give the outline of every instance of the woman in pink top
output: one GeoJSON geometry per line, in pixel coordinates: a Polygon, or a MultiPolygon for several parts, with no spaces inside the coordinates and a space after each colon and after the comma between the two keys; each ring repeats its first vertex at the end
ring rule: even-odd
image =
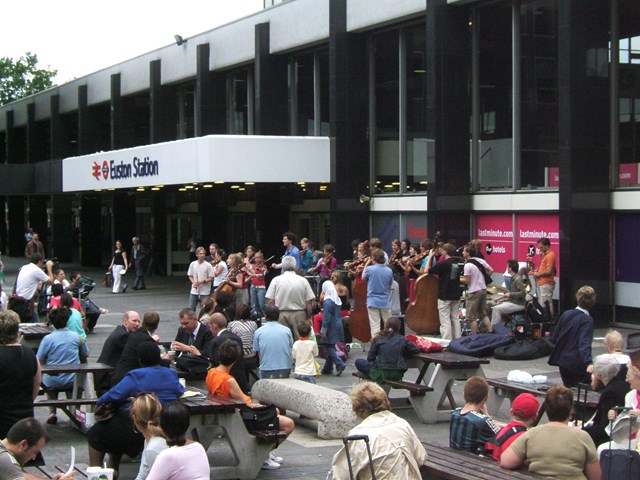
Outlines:
{"type": "Polygon", "coordinates": [[[164,405],[160,417],[160,423],[169,448],[159,453],[150,471],[147,480],[210,480],[210,467],[206,452],[200,443],[187,439],[186,435],[189,425],[189,414],[186,406],[178,401],[173,401],[164,405]]]}

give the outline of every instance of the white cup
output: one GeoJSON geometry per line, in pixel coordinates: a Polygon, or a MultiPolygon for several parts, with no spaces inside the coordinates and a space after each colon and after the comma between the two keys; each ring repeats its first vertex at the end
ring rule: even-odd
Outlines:
{"type": "Polygon", "coordinates": [[[186,382],[185,378],[179,378],[179,382],[182,386],[186,388],[186,382]]]}
{"type": "Polygon", "coordinates": [[[176,352],[173,350],[169,350],[167,353],[168,356],[170,361],[175,361],[176,356],[176,352]]]}
{"type": "Polygon", "coordinates": [[[110,468],[96,467],[88,467],[86,470],[87,475],[89,480],[113,480],[114,470],[110,468]]]}

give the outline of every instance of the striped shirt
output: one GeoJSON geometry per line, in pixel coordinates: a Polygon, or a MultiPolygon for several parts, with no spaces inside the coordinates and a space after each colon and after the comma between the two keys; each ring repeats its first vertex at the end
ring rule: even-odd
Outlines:
{"type": "Polygon", "coordinates": [[[461,414],[461,408],[457,408],[452,413],[450,425],[450,447],[471,452],[477,454],[483,453],[485,443],[495,436],[500,430],[495,424],[490,416],[475,411],[471,411],[461,414]]]}
{"type": "Polygon", "coordinates": [[[233,333],[237,335],[241,338],[243,346],[243,356],[248,357],[254,355],[253,344],[254,335],[257,329],[257,324],[252,320],[236,320],[229,323],[227,328],[233,333]]]}

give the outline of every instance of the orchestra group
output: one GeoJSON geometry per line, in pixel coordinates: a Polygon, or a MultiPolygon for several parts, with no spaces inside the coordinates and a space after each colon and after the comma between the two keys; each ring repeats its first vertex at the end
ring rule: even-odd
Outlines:
{"type": "MultiPolygon", "coordinates": [[[[284,253],[279,259],[290,256],[296,260],[296,273],[308,279],[320,305],[322,300],[322,283],[332,281],[343,300],[342,308],[349,317],[350,330],[354,337],[365,342],[375,335],[390,316],[402,316],[413,308],[414,316],[428,317],[421,305],[430,301],[434,306],[436,328],[444,338],[452,339],[461,336],[458,313],[462,290],[467,290],[467,309],[471,314],[469,327],[472,333],[477,333],[479,323],[489,332],[493,331],[490,310],[485,307],[487,282],[474,278],[493,274],[493,270],[484,259],[481,240],[474,239],[459,248],[453,240],[443,242],[438,231],[435,238],[413,243],[409,240],[392,239],[388,252],[379,237],[362,241],[358,239],[352,242],[353,252],[339,260],[333,244],[324,244],[320,250],[309,238],[302,238],[298,244],[296,234],[287,231],[283,236],[284,253]],[[434,276],[427,299],[420,298],[421,289],[416,287],[420,278],[434,276]],[[363,325],[356,336],[360,317],[363,325]],[[379,265],[385,269],[368,268],[379,265]]],[[[204,248],[200,247],[198,261],[208,263],[213,270],[211,295],[215,301],[220,292],[230,292],[235,298],[235,305],[244,304],[249,306],[254,318],[264,318],[265,306],[265,292],[269,277],[282,272],[282,261],[272,261],[274,254],[265,260],[265,255],[249,244],[243,252],[228,254],[214,243],[209,246],[209,255],[204,257],[204,248]]],[[[192,290],[192,309],[203,298],[192,290]]],[[[533,264],[528,256],[528,273],[532,273],[533,264]]],[[[508,299],[508,292],[504,289],[502,301],[508,299]]]]}

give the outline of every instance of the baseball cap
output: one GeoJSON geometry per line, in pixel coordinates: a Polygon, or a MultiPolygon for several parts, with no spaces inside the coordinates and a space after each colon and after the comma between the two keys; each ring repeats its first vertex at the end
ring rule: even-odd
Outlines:
{"type": "Polygon", "coordinates": [[[515,398],[512,404],[511,410],[514,415],[522,419],[529,419],[534,417],[537,415],[539,408],[539,403],[535,396],[529,393],[522,393],[515,398]]]}

